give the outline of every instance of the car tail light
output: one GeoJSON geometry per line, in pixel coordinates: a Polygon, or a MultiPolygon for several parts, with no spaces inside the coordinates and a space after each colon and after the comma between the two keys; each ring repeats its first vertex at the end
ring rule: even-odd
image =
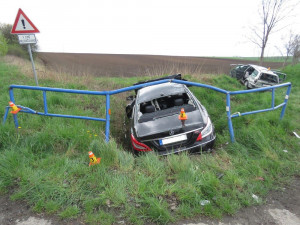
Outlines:
{"type": "Polygon", "coordinates": [[[201,141],[202,139],[202,133],[200,132],[196,140],[197,141],[201,141]]]}
{"type": "Polygon", "coordinates": [[[131,139],[133,148],[138,151],[145,151],[143,152],[148,151],[152,151],[152,149],[151,149],[146,145],[137,141],[134,137],[132,133],[131,135],[131,139]]]}

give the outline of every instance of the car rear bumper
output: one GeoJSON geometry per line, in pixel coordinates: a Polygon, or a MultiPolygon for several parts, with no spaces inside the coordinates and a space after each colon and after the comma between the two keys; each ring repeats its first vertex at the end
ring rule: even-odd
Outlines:
{"type": "Polygon", "coordinates": [[[214,132],[213,133],[205,138],[201,141],[195,142],[194,144],[186,146],[183,146],[175,149],[160,151],[153,149],[158,155],[167,155],[181,152],[186,151],[205,151],[211,148],[214,144],[214,143],[216,136],[214,132]]]}

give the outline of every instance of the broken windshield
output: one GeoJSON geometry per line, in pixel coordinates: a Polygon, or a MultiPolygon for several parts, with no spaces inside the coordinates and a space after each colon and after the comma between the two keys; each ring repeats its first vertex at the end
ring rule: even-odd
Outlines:
{"type": "Polygon", "coordinates": [[[141,124],[141,122],[145,122],[156,119],[177,114],[179,114],[181,108],[184,108],[186,112],[190,112],[196,110],[196,104],[193,99],[189,97],[190,96],[186,93],[177,93],[179,94],[170,95],[150,100],[151,101],[146,101],[139,104],[138,116],[138,120],[141,124]]]}
{"type": "Polygon", "coordinates": [[[154,99],[158,99],[161,97],[165,97],[182,93],[186,92],[184,87],[185,86],[181,84],[169,83],[165,83],[163,84],[155,85],[143,88],[138,91],[137,100],[139,104],[150,101],[154,99]]]}

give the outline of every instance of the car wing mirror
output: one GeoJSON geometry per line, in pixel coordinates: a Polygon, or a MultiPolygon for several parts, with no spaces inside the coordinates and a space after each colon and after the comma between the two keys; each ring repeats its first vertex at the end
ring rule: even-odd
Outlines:
{"type": "Polygon", "coordinates": [[[128,96],[126,99],[126,100],[131,101],[134,99],[134,96],[128,96]]]}
{"type": "Polygon", "coordinates": [[[126,112],[127,118],[129,118],[130,119],[132,115],[133,107],[130,103],[129,106],[128,104],[126,108],[126,112]]]}

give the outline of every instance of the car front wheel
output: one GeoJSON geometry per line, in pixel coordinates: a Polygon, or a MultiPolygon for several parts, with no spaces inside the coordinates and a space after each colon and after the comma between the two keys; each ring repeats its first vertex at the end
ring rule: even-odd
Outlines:
{"type": "Polygon", "coordinates": [[[247,89],[250,89],[249,84],[248,80],[247,82],[246,80],[245,83],[244,83],[247,89]]]}

